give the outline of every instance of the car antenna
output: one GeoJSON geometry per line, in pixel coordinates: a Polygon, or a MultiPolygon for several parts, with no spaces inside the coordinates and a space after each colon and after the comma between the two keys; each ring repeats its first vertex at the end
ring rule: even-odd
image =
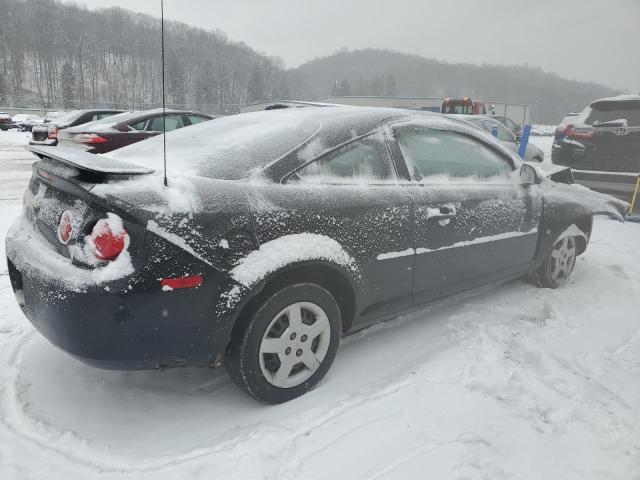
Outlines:
{"type": "Polygon", "coordinates": [[[166,144],[166,107],[165,84],[165,51],[164,28],[164,0],[161,0],[161,44],[162,66],[162,102],[163,124],[163,161],[164,175],[163,179],[165,187],[168,186],[167,175],[167,167],[166,144]]]}

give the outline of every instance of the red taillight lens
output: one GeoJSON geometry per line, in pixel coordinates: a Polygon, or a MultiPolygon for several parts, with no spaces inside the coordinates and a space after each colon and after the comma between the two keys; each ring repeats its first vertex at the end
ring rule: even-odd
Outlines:
{"type": "Polygon", "coordinates": [[[73,138],[74,142],[85,144],[94,144],[107,143],[109,140],[106,138],[93,134],[80,134],[73,138]]]}
{"type": "Polygon", "coordinates": [[[167,278],[161,280],[161,285],[164,290],[185,289],[190,288],[197,288],[203,285],[204,279],[203,275],[194,275],[196,276],[191,276],[175,278],[167,278]]]}
{"type": "Polygon", "coordinates": [[[91,242],[93,249],[94,256],[99,259],[108,261],[113,260],[119,256],[122,252],[128,246],[129,236],[127,232],[122,226],[120,219],[114,215],[110,214],[109,218],[99,220],[94,227],[91,236],[91,242]]]}
{"type": "Polygon", "coordinates": [[[48,139],[57,139],[58,137],[58,129],[54,127],[48,132],[48,139]]]}
{"type": "Polygon", "coordinates": [[[566,127],[565,131],[565,135],[569,138],[579,140],[592,139],[595,135],[595,130],[591,127],[580,127],[576,128],[572,123],[566,127]]]}

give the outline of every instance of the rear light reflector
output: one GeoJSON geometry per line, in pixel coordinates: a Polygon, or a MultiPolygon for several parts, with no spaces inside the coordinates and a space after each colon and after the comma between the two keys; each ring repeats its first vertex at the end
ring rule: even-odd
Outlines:
{"type": "Polygon", "coordinates": [[[129,239],[128,232],[122,227],[122,223],[119,217],[113,214],[108,214],[108,218],[99,220],[93,228],[90,238],[90,244],[93,250],[94,256],[100,260],[110,261],[115,259],[128,247],[129,239]]]}
{"type": "Polygon", "coordinates": [[[58,129],[54,127],[48,132],[48,139],[57,139],[58,137],[58,129]]]}
{"type": "Polygon", "coordinates": [[[94,144],[107,143],[109,140],[106,138],[93,134],[80,134],[73,138],[73,141],[83,144],[94,144]]]}
{"type": "Polygon", "coordinates": [[[46,171],[41,169],[36,169],[39,176],[51,181],[54,180],[55,177],[53,175],[46,171]]]}
{"type": "Polygon", "coordinates": [[[197,288],[203,285],[204,279],[203,275],[197,275],[193,276],[190,276],[174,278],[166,278],[161,280],[161,286],[163,290],[168,291],[178,289],[182,289],[197,288]]]}

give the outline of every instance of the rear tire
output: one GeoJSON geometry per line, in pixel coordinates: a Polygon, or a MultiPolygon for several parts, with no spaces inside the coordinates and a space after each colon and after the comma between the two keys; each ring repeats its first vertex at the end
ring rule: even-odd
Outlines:
{"type": "Polygon", "coordinates": [[[339,308],[333,296],[326,289],[314,284],[294,284],[283,288],[263,301],[235,330],[227,350],[226,365],[230,376],[238,386],[258,400],[274,404],[283,403],[302,395],[314,387],[328,371],[336,355],[341,336],[341,317],[339,308]]]}
{"type": "Polygon", "coordinates": [[[576,238],[572,236],[567,236],[557,241],[542,265],[536,270],[530,274],[530,278],[533,284],[541,288],[547,288],[556,289],[568,281],[574,269],[577,256],[577,251],[576,238]]]}

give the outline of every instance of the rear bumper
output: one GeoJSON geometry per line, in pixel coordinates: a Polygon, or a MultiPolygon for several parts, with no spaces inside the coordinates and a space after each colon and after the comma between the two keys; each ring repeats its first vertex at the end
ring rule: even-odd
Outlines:
{"type": "Polygon", "coordinates": [[[55,146],[59,143],[57,139],[48,139],[40,141],[36,140],[35,141],[33,138],[29,140],[29,144],[31,145],[46,146],[55,146]]]}
{"type": "Polygon", "coordinates": [[[105,369],[128,370],[183,366],[206,366],[225,350],[230,329],[230,317],[215,317],[223,277],[207,276],[204,285],[200,288],[163,292],[156,280],[151,287],[145,286],[133,275],[111,281],[84,285],[70,284],[62,279],[77,269],[79,275],[86,275],[85,269],[66,264],[63,272],[56,274],[49,264],[42,267],[41,256],[35,255],[32,246],[26,245],[23,237],[14,234],[15,224],[6,239],[7,261],[11,284],[17,300],[25,315],[38,331],[53,344],[87,364],[105,369]]]}
{"type": "Polygon", "coordinates": [[[583,185],[596,191],[610,195],[626,202],[631,202],[637,180],[640,174],[607,172],[579,170],[572,170],[573,175],[576,183],[583,185]]]}

